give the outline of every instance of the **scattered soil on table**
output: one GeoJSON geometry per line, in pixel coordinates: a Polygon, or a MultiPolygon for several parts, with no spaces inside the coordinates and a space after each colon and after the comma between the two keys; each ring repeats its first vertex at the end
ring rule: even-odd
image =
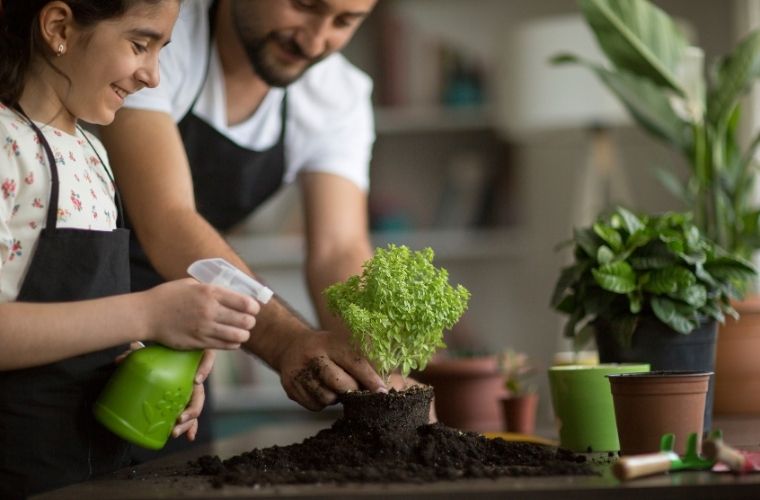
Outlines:
{"type": "MultiPolygon", "coordinates": [[[[423,404],[422,409],[411,409],[413,417],[400,422],[425,422],[432,391],[428,387],[398,392],[392,391],[377,402],[376,395],[371,395],[373,403],[361,404],[344,400],[344,417],[335,422],[332,427],[324,430],[298,444],[257,449],[223,460],[216,456],[204,456],[189,464],[187,475],[206,475],[216,488],[226,484],[251,486],[258,485],[319,483],[427,482],[473,478],[494,478],[506,476],[586,475],[595,474],[595,469],[584,457],[562,449],[538,444],[489,439],[475,433],[461,431],[439,424],[399,425],[400,420],[387,417],[406,410],[413,400],[420,399],[423,404]]],[[[348,399],[363,399],[368,393],[353,393],[348,399]]]]}

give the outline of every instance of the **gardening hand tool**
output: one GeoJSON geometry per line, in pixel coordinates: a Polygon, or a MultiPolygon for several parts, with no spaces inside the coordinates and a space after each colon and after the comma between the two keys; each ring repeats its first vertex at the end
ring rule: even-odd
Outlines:
{"type": "Polygon", "coordinates": [[[755,471],[760,471],[760,454],[736,449],[728,445],[720,438],[711,439],[706,440],[703,444],[703,451],[706,457],[717,462],[713,470],[720,471],[727,470],[741,473],[755,471]]]}
{"type": "MultiPolygon", "coordinates": [[[[660,452],[648,454],[636,455],[619,459],[612,467],[613,474],[622,481],[664,472],[689,469],[693,470],[710,469],[715,464],[715,460],[700,457],[697,451],[698,437],[697,433],[691,433],[688,438],[685,456],[680,457],[673,451],[675,439],[675,435],[670,433],[662,436],[660,444],[660,452]]],[[[710,437],[720,438],[720,431],[714,431],[710,437]]]]}
{"type": "MultiPolygon", "coordinates": [[[[143,447],[156,450],[164,447],[177,419],[187,405],[192,395],[195,376],[203,354],[202,350],[178,351],[156,344],[132,352],[119,366],[102,391],[93,408],[96,419],[113,432],[124,439],[143,447]]],[[[272,291],[222,259],[206,259],[192,263],[187,272],[201,282],[218,285],[255,298],[263,304],[272,298],[272,291]]]]}
{"type": "Polygon", "coordinates": [[[482,435],[489,439],[501,438],[506,441],[517,442],[524,442],[547,445],[548,446],[559,446],[559,441],[548,439],[537,435],[507,432],[486,432],[482,435]]]}

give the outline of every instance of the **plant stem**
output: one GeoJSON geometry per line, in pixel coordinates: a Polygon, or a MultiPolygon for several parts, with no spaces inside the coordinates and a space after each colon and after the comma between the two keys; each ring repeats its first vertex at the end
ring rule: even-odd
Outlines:
{"type": "Polygon", "coordinates": [[[710,176],[708,161],[709,160],[706,147],[706,128],[696,123],[694,125],[694,156],[693,161],[697,183],[697,192],[695,196],[695,223],[710,237],[714,236],[711,226],[711,220],[709,206],[711,197],[707,187],[710,176]]]}

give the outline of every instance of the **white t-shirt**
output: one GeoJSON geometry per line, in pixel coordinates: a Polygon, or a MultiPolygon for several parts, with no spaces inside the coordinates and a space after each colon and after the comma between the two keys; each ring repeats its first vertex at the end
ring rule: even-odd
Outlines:
{"type": "MultiPolygon", "coordinates": [[[[302,77],[287,88],[288,102],[285,145],[285,182],[292,182],[300,171],[326,172],[344,176],[366,191],[369,184],[369,164],[375,135],[371,101],[372,83],[369,77],[353,66],[341,54],[333,54],[307,71],[302,77]]],[[[204,85],[209,36],[208,11],[211,0],[184,1],[173,32],[171,44],[162,50],[160,57],[160,84],[157,88],[143,90],[127,98],[125,106],[166,112],[178,122],[184,117],[203,84],[203,88],[193,109],[193,113],[240,146],[254,150],[268,149],[277,142],[281,128],[280,108],[284,93],[283,89],[272,87],[252,117],[242,123],[231,126],[227,125],[223,75],[217,51],[212,49],[206,81],[204,85]]]]}
{"type": "MultiPolygon", "coordinates": [[[[25,119],[0,103],[0,216],[0,303],[16,300],[38,241],[41,229],[45,227],[52,182],[48,157],[36,134],[25,119]]],[[[90,144],[78,129],[75,136],[42,123],[37,123],[48,142],[54,155],[59,175],[59,197],[57,215],[57,227],[109,231],[115,228],[117,211],[114,200],[114,186],[99,159],[108,160],[103,146],[95,137],[86,132],[90,144]],[[91,148],[90,143],[96,148],[97,153],[91,148]]]]}

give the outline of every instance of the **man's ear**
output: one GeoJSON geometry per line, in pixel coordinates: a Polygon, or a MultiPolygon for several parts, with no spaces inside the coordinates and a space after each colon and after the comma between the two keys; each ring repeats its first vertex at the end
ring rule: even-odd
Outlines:
{"type": "Polygon", "coordinates": [[[41,10],[38,18],[40,31],[41,36],[46,46],[50,49],[50,53],[57,56],[63,55],[67,50],[72,38],[74,19],[73,13],[69,5],[62,1],[53,1],[46,4],[41,10]]]}

